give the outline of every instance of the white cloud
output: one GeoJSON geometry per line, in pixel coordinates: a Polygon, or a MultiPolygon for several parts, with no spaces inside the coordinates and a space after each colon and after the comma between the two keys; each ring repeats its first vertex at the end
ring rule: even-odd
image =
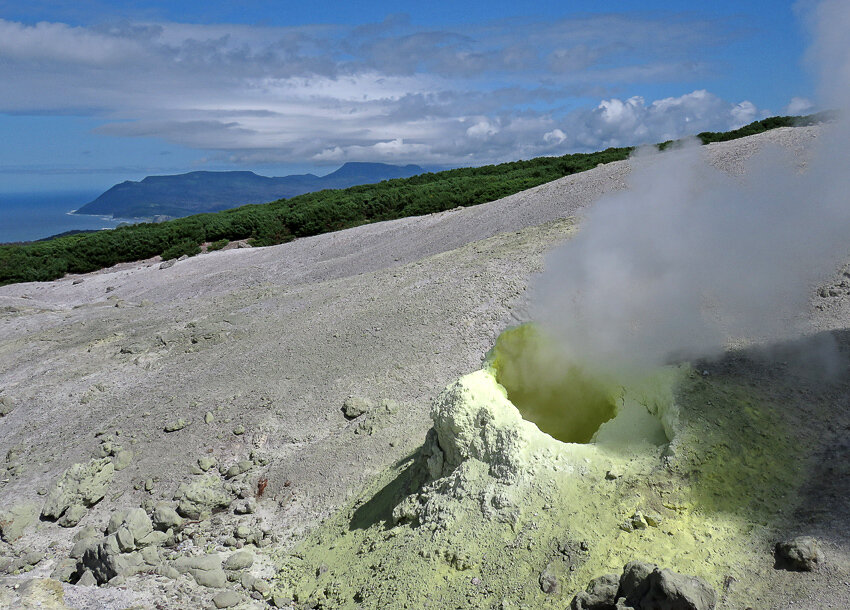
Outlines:
{"type": "Polygon", "coordinates": [[[591,149],[659,142],[696,134],[703,131],[732,129],[753,121],[762,113],[749,101],[732,104],[704,90],[697,90],[678,97],[668,97],[648,103],[641,97],[632,97],[626,100],[614,99],[604,100],[593,110],[577,112],[565,118],[566,132],[572,135],[567,141],[568,145],[591,149]]]}
{"type": "Polygon", "coordinates": [[[469,25],[462,31],[431,31],[398,19],[369,27],[315,26],[294,28],[160,23],[119,23],[93,27],[72,27],[59,23],[22,24],[0,19],[0,81],[16,85],[0,88],[0,113],[85,114],[105,121],[96,133],[118,137],[158,138],[207,152],[206,157],[254,163],[330,162],[373,159],[438,164],[484,163],[677,137],[702,130],[727,128],[759,113],[751,103],[730,104],[704,91],[648,102],[641,97],[604,99],[598,107],[566,113],[578,97],[599,97],[615,87],[697,73],[704,67],[687,60],[696,49],[705,49],[723,39],[716,23],[683,18],[671,20],[604,15],[549,22],[501,22],[469,25]]]}
{"type": "Polygon", "coordinates": [[[793,116],[805,114],[811,112],[815,105],[808,99],[800,97],[793,97],[785,109],[785,114],[793,116]]]}

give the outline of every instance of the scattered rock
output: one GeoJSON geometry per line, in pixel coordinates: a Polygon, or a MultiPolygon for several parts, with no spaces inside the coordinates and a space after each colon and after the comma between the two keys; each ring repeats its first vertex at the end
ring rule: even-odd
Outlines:
{"type": "Polygon", "coordinates": [[[54,485],[48,495],[40,515],[45,519],[58,520],[71,506],[78,505],[89,507],[101,500],[105,495],[108,486],[112,479],[114,472],[114,466],[108,458],[92,459],[88,464],[77,463],[71,466],[54,485]]]}
{"type": "Polygon", "coordinates": [[[257,509],[257,502],[254,498],[249,498],[237,504],[234,509],[234,513],[238,515],[250,514],[254,514],[257,509]]]}
{"type": "Polygon", "coordinates": [[[577,594],[573,599],[570,606],[572,610],[714,610],[716,602],[715,592],[700,578],[679,574],[667,569],[660,569],[655,565],[638,561],[632,561],[625,566],[621,576],[607,575],[593,579],[584,592],[577,594]]]}
{"type": "Polygon", "coordinates": [[[233,497],[224,489],[222,481],[218,476],[208,473],[189,484],[183,492],[178,505],[177,511],[181,516],[191,519],[199,519],[204,515],[209,515],[214,509],[229,507],[233,497]]]}
{"type": "Polygon", "coordinates": [[[51,578],[61,582],[70,582],[77,570],[77,561],[73,558],[67,558],[59,561],[51,574],[51,578]]]}
{"type": "Polygon", "coordinates": [[[82,578],[88,569],[94,578],[97,584],[104,584],[117,576],[125,577],[136,573],[142,569],[144,564],[141,554],[137,552],[122,553],[118,543],[116,535],[112,534],[102,539],[96,544],[86,549],[77,569],[82,578]]]}
{"type": "Polygon", "coordinates": [[[76,584],[79,586],[83,586],[90,587],[97,586],[98,583],[96,579],[91,570],[86,570],[79,579],[76,584]]]}
{"type": "Polygon", "coordinates": [[[610,574],[594,578],[589,584],[585,591],[576,595],[570,606],[572,610],[609,610],[615,606],[620,582],[620,577],[615,574],[610,574]]]}
{"type": "Polygon", "coordinates": [[[119,450],[115,455],[113,459],[113,464],[116,471],[120,471],[129,466],[133,458],[133,452],[128,450],[119,450]]]}
{"type": "Polygon", "coordinates": [[[230,555],[224,563],[224,569],[229,570],[239,570],[246,569],[252,566],[254,561],[254,556],[250,551],[242,550],[244,551],[239,551],[230,555]]]}
{"type": "Polygon", "coordinates": [[[647,592],[649,587],[648,580],[649,575],[658,567],[653,564],[639,561],[631,561],[625,565],[620,579],[617,597],[625,598],[627,603],[632,606],[636,606],[647,592]]]}
{"type": "Polygon", "coordinates": [[[605,476],[606,480],[615,480],[621,476],[616,470],[608,470],[605,476]]]}
{"type": "Polygon", "coordinates": [[[649,576],[648,581],[649,590],[640,603],[639,607],[643,610],[663,609],[668,608],[686,610],[710,610],[714,608],[716,603],[716,594],[703,580],[696,577],[679,574],[667,569],[660,570],[656,568],[649,576]]]}
{"type": "Polygon", "coordinates": [[[223,608],[229,608],[237,605],[241,602],[242,598],[239,594],[233,591],[224,591],[214,596],[212,601],[216,608],[222,609],[223,608]]]}
{"type": "Polygon", "coordinates": [[[556,595],[560,592],[560,583],[554,572],[551,562],[540,575],[539,582],[541,589],[545,594],[556,595]]]}
{"type": "Polygon", "coordinates": [[[0,396],[0,417],[4,417],[13,411],[15,406],[14,402],[12,398],[8,396],[0,396]]]}
{"type": "Polygon", "coordinates": [[[240,424],[238,424],[238,425],[234,427],[233,432],[234,435],[241,435],[245,433],[245,429],[244,425],[240,424]]]}
{"type": "Polygon", "coordinates": [[[180,418],[175,421],[169,422],[164,426],[164,431],[167,433],[178,431],[186,427],[189,423],[184,418],[180,418]]]}
{"type": "Polygon", "coordinates": [[[204,456],[198,459],[198,465],[200,469],[204,472],[208,471],[216,465],[217,461],[215,457],[208,456],[204,456]]]}
{"type": "Polygon", "coordinates": [[[777,543],[775,549],[776,568],[794,571],[813,571],[824,562],[824,557],[817,540],[809,536],[802,536],[777,543]]]}
{"type": "Polygon", "coordinates": [[[181,573],[187,573],[192,576],[199,585],[211,588],[224,588],[227,582],[226,575],[222,567],[221,559],[213,555],[205,555],[197,557],[180,557],[174,563],[174,568],[181,573]]]}
{"type": "Polygon", "coordinates": [[[369,400],[359,397],[348,397],[343,404],[342,410],[345,417],[350,420],[358,417],[366,413],[372,409],[373,405],[369,400]]]}
{"type": "Polygon", "coordinates": [[[81,504],[74,504],[69,507],[57,521],[57,524],[65,528],[75,527],[80,522],[87,512],[87,508],[81,504]]]}
{"type": "Polygon", "coordinates": [[[168,504],[163,502],[157,504],[153,512],[153,517],[152,521],[155,528],[164,532],[170,529],[179,530],[183,524],[183,520],[176,511],[168,504]]]}
{"type": "Polygon", "coordinates": [[[5,542],[10,543],[16,540],[22,536],[25,529],[35,522],[38,515],[38,506],[33,503],[22,503],[13,506],[5,511],[0,512],[0,536],[5,542]]]}
{"type": "Polygon", "coordinates": [[[165,261],[160,264],[159,269],[167,269],[173,266],[177,261],[177,259],[170,259],[166,261],[165,261]]]}
{"type": "Polygon", "coordinates": [[[214,421],[214,416],[212,412],[211,411],[207,411],[204,416],[204,420],[206,424],[212,424],[214,421]]]}
{"type": "Polygon", "coordinates": [[[62,584],[56,580],[48,578],[34,578],[25,582],[18,588],[17,593],[20,597],[19,605],[13,607],[30,608],[66,608],[64,601],[64,590],[62,584]]]}

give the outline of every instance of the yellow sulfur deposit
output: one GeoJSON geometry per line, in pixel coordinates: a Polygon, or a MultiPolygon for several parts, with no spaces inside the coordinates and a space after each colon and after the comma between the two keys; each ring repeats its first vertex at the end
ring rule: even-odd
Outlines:
{"type": "Polygon", "coordinates": [[[708,381],[685,367],[660,369],[652,375],[623,384],[565,362],[535,327],[525,326],[502,333],[484,367],[448,385],[431,407],[434,424],[419,451],[375,481],[374,485],[310,536],[292,553],[279,555],[278,594],[330,608],[561,608],[596,575],[619,573],[626,562],[639,558],[706,579],[723,596],[723,607],[743,607],[760,586],[759,570],[772,569],[763,556],[786,491],[799,483],[795,451],[755,391],[721,379],[708,381]],[[540,586],[543,572],[558,587],[540,586]]]}

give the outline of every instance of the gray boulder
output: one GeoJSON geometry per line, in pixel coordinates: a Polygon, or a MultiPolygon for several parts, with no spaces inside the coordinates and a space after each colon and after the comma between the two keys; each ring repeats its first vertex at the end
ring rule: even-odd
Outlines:
{"type": "Polygon", "coordinates": [[[648,590],[642,599],[638,607],[642,610],[712,610],[716,603],[716,594],[701,578],[679,574],[667,569],[655,569],[648,577],[648,590]]]}
{"type": "Polygon", "coordinates": [[[573,599],[571,605],[571,610],[612,610],[615,608],[620,581],[620,577],[615,574],[609,574],[592,579],[586,590],[576,595],[573,599]]]}
{"type": "Polygon", "coordinates": [[[648,579],[649,575],[658,568],[654,564],[638,561],[631,561],[625,565],[619,583],[619,589],[616,597],[626,599],[626,603],[632,606],[637,606],[648,591],[649,586],[648,579]]]}
{"type": "Polygon", "coordinates": [[[802,536],[777,543],[775,549],[776,568],[797,571],[812,571],[823,564],[824,557],[817,540],[809,536],[802,536]]]}

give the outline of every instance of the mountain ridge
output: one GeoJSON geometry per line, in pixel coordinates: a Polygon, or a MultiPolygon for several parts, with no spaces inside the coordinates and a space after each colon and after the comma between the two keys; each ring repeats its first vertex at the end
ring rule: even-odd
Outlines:
{"type": "Polygon", "coordinates": [[[309,173],[275,177],[263,176],[247,170],[225,171],[213,171],[201,170],[180,174],[148,176],[139,181],[125,181],[115,185],[90,202],[77,209],[74,214],[101,215],[124,218],[146,218],[158,216],[181,217],[199,213],[219,211],[247,204],[259,204],[325,189],[337,189],[391,179],[408,177],[426,172],[422,167],[411,164],[401,166],[381,163],[349,162],[329,174],[320,177],[309,173]]]}

